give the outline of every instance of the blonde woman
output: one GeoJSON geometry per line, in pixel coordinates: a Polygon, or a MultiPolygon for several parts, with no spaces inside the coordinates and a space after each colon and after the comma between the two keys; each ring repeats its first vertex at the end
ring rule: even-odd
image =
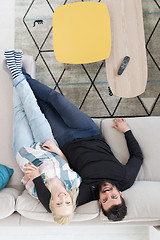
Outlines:
{"type": "Polygon", "coordinates": [[[47,211],[53,213],[54,219],[57,223],[64,224],[70,221],[74,212],[76,199],[78,192],[78,188],[81,182],[80,176],[75,172],[71,170],[67,162],[67,159],[59,148],[57,143],[53,136],[50,126],[48,122],[42,113],[38,105],[34,95],[22,72],[22,51],[6,50],[4,54],[6,59],[7,65],[12,76],[13,90],[14,119],[13,126],[13,130],[14,134],[13,139],[13,149],[16,160],[24,174],[22,181],[29,193],[35,198],[39,198],[38,192],[36,188],[36,182],[41,183],[42,187],[38,184],[43,192],[43,186],[47,186],[48,191],[44,192],[49,196],[47,211]]]}

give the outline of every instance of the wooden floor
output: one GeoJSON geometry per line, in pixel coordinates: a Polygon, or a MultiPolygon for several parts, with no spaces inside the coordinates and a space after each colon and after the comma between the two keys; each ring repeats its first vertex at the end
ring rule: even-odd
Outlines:
{"type": "Polygon", "coordinates": [[[72,227],[67,226],[62,228],[58,226],[53,228],[49,227],[36,227],[32,226],[34,227],[11,227],[13,228],[8,227],[5,229],[0,227],[1,235],[1,240],[10,240],[8,239],[17,240],[26,240],[30,239],[37,240],[51,240],[55,239],[62,240],[99,240],[97,239],[104,240],[149,240],[148,233],[148,227],[128,227],[130,226],[124,227],[112,227],[106,226],[104,229],[104,226],[90,227],[86,226],[72,227]]]}

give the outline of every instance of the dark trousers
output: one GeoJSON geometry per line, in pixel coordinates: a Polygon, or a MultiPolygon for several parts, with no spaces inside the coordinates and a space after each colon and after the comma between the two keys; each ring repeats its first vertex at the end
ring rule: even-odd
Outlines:
{"type": "Polygon", "coordinates": [[[73,104],[62,95],[51,88],[45,85],[34,79],[32,79],[30,75],[26,72],[24,68],[22,68],[24,74],[34,94],[41,109],[45,116],[48,120],[52,129],[53,134],[59,145],[61,148],[64,144],[79,138],[85,138],[95,136],[101,134],[99,129],[92,119],[87,115],[80,110],[73,104]]]}

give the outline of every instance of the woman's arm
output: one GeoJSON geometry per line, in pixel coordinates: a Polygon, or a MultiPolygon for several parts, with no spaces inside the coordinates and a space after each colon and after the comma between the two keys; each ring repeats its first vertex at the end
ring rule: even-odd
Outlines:
{"type": "Polygon", "coordinates": [[[58,155],[62,158],[69,164],[67,159],[63,153],[57,145],[51,140],[47,140],[42,146],[43,149],[47,151],[52,152],[58,155]]]}
{"type": "Polygon", "coordinates": [[[33,181],[35,185],[36,190],[38,198],[42,204],[48,212],[51,212],[49,205],[51,196],[51,194],[47,187],[45,185],[41,176],[38,177],[34,179],[33,180],[33,181]]]}
{"type": "Polygon", "coordinates": [[[35,185],[36,190],[38,198],[42,204],[46,209],[49,212],[51,212],[49,205],[51,196],[51,194],[47,187],[45,185],[41,176],[40,175],[38,168],[33,164],[31,163],[29,163],[24,166],[27,167],[23,170],[25,170],[25,176],[28,180],[32,180],[35,185]]]}

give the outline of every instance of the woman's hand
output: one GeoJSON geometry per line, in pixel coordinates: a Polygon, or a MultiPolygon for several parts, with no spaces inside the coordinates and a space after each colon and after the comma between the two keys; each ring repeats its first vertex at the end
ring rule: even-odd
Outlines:
{"type": "Polygon", "coordinates": [[[111,126],[121,132],[125,133],[126,132],[129,130],[130,130],[130,129],[125,119],[121,118],[116,118],[112,121],[114,121],[115,125],[111,126]]]}
{"type": "Polygon", "coordinates": [[[25,170],[24,168],[25,174],[25,176],[32,180],[39,176],[40,176],[39,170],[38,169],[33,163],[29,162],[28,164],[25,164],[25,170]]]}
{"type": "Polygon", "coordinates": [[[28,182],[30,179],[28,175],[26,173],[23,178],[23,181],[28,182]]]}
{"type": "Polygon", "coordinates": [[[47,140],[42,146],[43,149],[47,151],[54,152],[55,152],[56,154],[57,150],[59,150],[59,147],[55,144],[56,143],[51,140],[47,140]]]}

